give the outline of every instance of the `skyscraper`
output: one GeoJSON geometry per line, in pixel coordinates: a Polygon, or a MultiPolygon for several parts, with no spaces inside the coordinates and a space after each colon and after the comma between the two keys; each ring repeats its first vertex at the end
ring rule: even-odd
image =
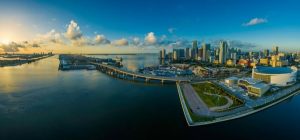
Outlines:
{"type": "Polygon", "coordinates": [[[166,50],[164,49],[163,48],[160,52],[160,59],[165,59],[166,54],[166,50]]]}
{"type": "Polygon", "coordinates": [[[227,51],[228,45],[226,41],[221,41],[220,43],[219,58],[219,63],[221,64],[225,64],[227,59],[227,51]]]}
{"type": "Polygon", "coordinates": [[[270,50],[266,49],[264,51],[264,57],[268,57],[269,55],[269,51],[270,50]]]}
{"type": "Polygon", "coordinates": [[[186,59],[190,59],[191,58],[190,53],[190,48],[185,48],[185,57],[186,59]]]}
{"type": "Polygon", "coordinates": [[[192,59],[197,59],[198,55],[198,42],[196,39],[194,42],[193,40],[192,46],[191,55],[192,59]]]}
{"type": "Polygon", "coordinates": [[[273,49],[273,53],[274,55],[278,55],[279,51],[279,47],[278,46],[274,46],[273,49]]]}
{"type": "Polygon", "coordinates": [[[201,53],[203,53],[202,57],[202,61],[206,61],[206,63],[209,59],[210,53],[210,44],[207,44],[203,43],[202,48],[203,48],[203,52],[201,53]]]}

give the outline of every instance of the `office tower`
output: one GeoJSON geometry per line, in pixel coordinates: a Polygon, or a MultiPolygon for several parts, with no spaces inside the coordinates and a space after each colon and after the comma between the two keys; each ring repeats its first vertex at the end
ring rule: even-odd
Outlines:
{"type": "Polygon", "coordinates": [[[173,49],[173,60],[178,60],[179,58],[179,53],[177,49],[173,49]]]}
{"type": "Polygon", "coordinates": [[[179,55],[179,59],[183,60],[184,58],[185,60],[185,50],[183,49],[178,49],[179,55]]]}
{"type": "Polygon", "coordinates": [[[184,49],[173,49],[173,60],[180,60],[185,59],[185,53],[184,49]]]}
{"type": "Polygon", "coordinates": [[[160,57],[161,59],[165,59],[166,54],[166,50],[164,49],[163,48],[160,52],[160,57]]]}
{"type": "Polygon", "coordinates": [[[279,47],[278,46],[274,46],[273,49],[273,55],[278,55],[279,51],[279,47]]]}
{"type": "Polygon", "coordinates": [[[231,53],[231,58],[235,65],[237,61],[237,53],[233,52],[235,53],[231,53]]]}
{"type": "Polygon", "coordinates": [[[203,60],[203,48],[199,48],[198,51],[198,55],[197,59],[199,60],[203,60]]]}
{"type": "Polygon", "coordinates": [[[219,63],[221,64],[225,64],[227,59],[227,51],[228,45],[226,41],[221,41],[220,43],[219,58],[219,63]]]}
{"type": "Polygon", "coordinates": [[[206,63],[209,59],[210,53],[210,44],[205,44],[205,42],[202,46],[203,51],[202,55],[203,53],[202,57],[202,61],[206,61],[206,63]]]}
{"type": "Polygon", "coordinates": [[[269,55],[269,51],[270,50],[266,49],[264,51],[264,57],[268,57],[269,55]]]}
{"type": "Polygon", "coordinates": [[[190,48],[185,48],[185,57],[186,59],[190,59],[191,58],[190,53],[190,48]]]}
{"type": "Polygon", "coordinates": [[[197,59],[198,55],[198,43],[196,39],[194,42],[193,40],[192,46],[191,55],[192,59],[197,59]]]}

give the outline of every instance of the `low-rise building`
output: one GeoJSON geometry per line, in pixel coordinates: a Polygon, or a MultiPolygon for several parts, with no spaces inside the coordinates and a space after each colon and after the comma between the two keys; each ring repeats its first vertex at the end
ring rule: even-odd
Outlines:
{"type": "Polygon", "coordinates": [[[261,80],[259,80],[251,78],[242,78],[238,80],[238,85],[244,89],[247,90],[250,95],[256,96],[260,97],[261,96],[269,90],[270,86],[271,85],[266,84],[261,80]]]}
{"type": "Polygon", "coordinates": [[[229,86],[232,86],[237,84],[238,80],[238,78],[236,77],[230,77],[225,79],[225,84],[229,86]]]}

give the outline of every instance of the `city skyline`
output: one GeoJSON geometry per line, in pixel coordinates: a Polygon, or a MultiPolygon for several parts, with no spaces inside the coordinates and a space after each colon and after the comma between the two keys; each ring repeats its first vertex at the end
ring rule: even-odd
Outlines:
{"type": "Polygon", "coordinates": [[[1,21],[0,26],[0,52],[6,52],[29,53],[33,52],[50,51],[58,53],[153,53],[164,48],[168,50],[179,47],[184,48],[192,46],[192,41],[197,40],[202,43],[209,43],[213,47],[218,47],[219,40],[225,40],[229,42],[229,47],[234,47],[252,51],[267,49],[271,50],[273,46],[278,46],[286,51],[298,51],[299,45],[297,38],[300,34],[299,20],[299,10],[296,5],[300,3],[292,0],[285,1],[284,4],[280,1],[273,1],[272,3],[257,1],[246,2],[235,0],[231,0],[219,2],[215,1],[189,1],[185,2],[177,1],[170,3],[158,1],[150,2],[141,2],[132,0],[124,2],[116,1],[90,1],[86,2],[78,1],[67,2],[53,1],[1,1],[1,10],[0,17],[5,20],[1,21]]]}

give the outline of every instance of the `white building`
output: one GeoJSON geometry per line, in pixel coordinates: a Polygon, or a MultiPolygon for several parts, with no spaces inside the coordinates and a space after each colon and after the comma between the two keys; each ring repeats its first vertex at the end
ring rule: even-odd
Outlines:
{"type": "Polygon", "coordinates": [[[297,68],[293,66],[294,67],[263,67],[259,66],[261,67],[254,67],[252,70],[252,78],[264,81],[270,84],[272,84],[276,86],[287,86],[296,83],[297,79],[297,68]]]}

